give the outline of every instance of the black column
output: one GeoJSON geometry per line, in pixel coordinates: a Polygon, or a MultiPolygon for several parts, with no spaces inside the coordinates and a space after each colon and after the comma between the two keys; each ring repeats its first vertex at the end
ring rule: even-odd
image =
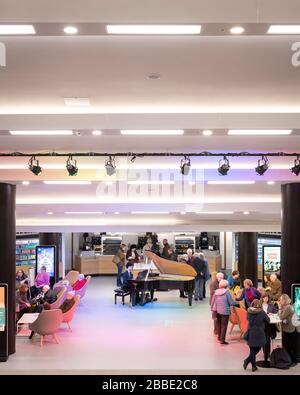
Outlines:
{"type": "Polygon", "coordinates": [[[258,275],[257,249],[257,233],[251,232],[242,232],[238,234],[238,267],[242,281],[247,278],[252,280],[254,286],[257,287],[258,275]]]}
{"type": "Polygon", "coordinates": [[[282,207],[282,220],[281,224],[282,240],[281,260],[282,264],[281,271],[282,288],[283,292],[291,296],[291,285],[294,283],[300,283],[300,230],[299,232],[300,224],[300,183],[293,183],[289,184],[281,185],[282,207]]]}
{"type": "Polygon", "coordinates": [[[55,275],[54,282],[57,282],[59,279],[59,263],[61,260],[61,249],[62,237],[61,233],[40,233],[39,236],[39,241],[40,245],[55,245],[56,247],[55,269],[55,275]]]}
{"type": "Polygon", "coordinates": [[[15,332],[15,282],[16,260],[15,256],[16,246],[15,204],[16,196],[16,186],[14,185],[0,183],[0,282],[7,283],[8,285],[8,326],[7,324],[8,332],[8,353],[11,354],[15,353],[16,341],[15,332]]]}

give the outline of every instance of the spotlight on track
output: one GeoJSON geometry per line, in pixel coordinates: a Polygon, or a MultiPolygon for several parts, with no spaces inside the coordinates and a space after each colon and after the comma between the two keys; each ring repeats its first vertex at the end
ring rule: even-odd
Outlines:
{"type": "Polygon", "coordinates": [[[225,155],[224,158],[219,161],[219,167],[218,169],[219,175],[226,176],[229,170],[230,170],[230,166],[228,158],[225,155]]]}
{"type": "Polygon", "coordinates": [[[107,175],[111,176],[116,173],[116,171],[115,158],[113,156],[109,156],[109,157],[105,162],[105,166],[107,175]]]}
{"type": "Polygon", "coordinates": [[[130,160],[131,163],[134,163],[137,157],[134,153],[130,160]]]}
{"type": "Polygon", "coordinates": [[[294,162],[294,166],[291,168],[291,172],[295,175],[298,176],[300,173],[300,156],[297,156],[297,157],[294,162]]]}
{"type": "Polygon", "coordinates": [[[269,167],[269,163],[268,159],[264,154],[260,160],[258,160],[258,165],[255,169],[256,173],[261,176],[267,171],[269,167]]]}
{"type": "Polygon", "coordinates": [[[37,176],[41,174],[42,173],[42,169],[39,164],[39,160],[37,160],[36,161],[35,156],[32,156],[29,161],[28,163],[28,167],[31,172],[37,176]]]}
{"type": "Polygon", "coordinates": [[[187,156],[185,156],[184,159],[181,160],[180,169],[182,175],[188,175],[190,170],[191,165],[191,161],[189,157],[187,156]]]}
{"type": "Polygon", "coordinates": [[[70,155],[66,163],[66,168],[68,172],[69,176],[76,176],[78,172],[77,162],[75,159],[74,161],[71,155],[70,155]]]}

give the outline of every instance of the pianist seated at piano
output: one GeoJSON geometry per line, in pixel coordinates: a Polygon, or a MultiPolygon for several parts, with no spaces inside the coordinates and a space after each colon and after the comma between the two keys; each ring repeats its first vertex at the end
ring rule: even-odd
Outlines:
{"type": "Polygon", "coordinates": [[[126,265],[126,269],[124,273],[123,274],[123,283],[122,288],[125,290],[130,290],[131,288],[130,280],[134,279],[133,278],[133,269],[134,265],[132,262],[128,262],[126,265]]]}
{"type": "Polygon", "coordinates": [[[182,294],[186,293],[188,296],[188,300],[190,307],[192,304],[193,294],[195,286],[195,278],[197,274],[194,268],[186,263],[181,263],[162,258],[150,251],[145,251],[146,256],[155,268],[155,272],[153,272],[150,264],[148,269],[144,270],[138,274],[137,278],[133,279],[128,279],[128,282],[132,284],[134,290],[132,290],[132,305],[138,304],[143,305],[149,302],[153,302],[157,300],[154,296],[154,293],[158,291],[167,291],[175,289],[180,290],[182,294]]]}

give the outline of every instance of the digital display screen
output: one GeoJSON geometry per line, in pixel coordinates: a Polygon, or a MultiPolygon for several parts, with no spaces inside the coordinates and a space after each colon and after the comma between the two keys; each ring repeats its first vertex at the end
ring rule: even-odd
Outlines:
{"type": "Polygon", "coordinates": [[[263,267],[264,275],[268,276],[272,274],[272,273],[276,273],[280,278],[281,264],[281,246],[263,246],[263,267]]]}
{"type": "Polygon", "coordinates": [[[300,320],[300,284],[293,284],[292,287],[293,290],[292,295],[293,298],[292,303],[293,303],[294,311],[297,316],[298,320],[300,320]]]}
{"type": "Polygon", "coordinates": [[[5,287],[0,285],[0,332],[5,332],[6,321],[6,317],[5,298],[5,287]]]}
{"type": "Polygon", "coordinates": [[[46,267],[46,270],[50,277],[55,277],[55,246],[37,246],[36,249],[36,268],[37,272],[40,272],[41,267],[44,266],[46,267]]]}

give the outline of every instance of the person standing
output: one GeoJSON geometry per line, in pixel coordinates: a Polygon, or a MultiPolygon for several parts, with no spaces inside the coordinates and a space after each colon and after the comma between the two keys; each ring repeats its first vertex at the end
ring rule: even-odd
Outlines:
{"type": "Polygon", "coordinates": [[[116,278],[117,283],[117,287],[121,287],[122,285],[122,275],[125,265],[125,250],[126,246],[125,244],[121,244],[116,254],[113,258],[113,263],[115,263],[117,267],[117,280],[116,278]]]}
{"type": "Polygon", "coordinates": [[[167,239],[163,239],[163,246],[161,254],[162,259],[163,258],[168,259],[168,251],[170,248],[170,246],[167,239]]]}
{"type": "Polygon", "coordinates": [[[205,255],[203,253],[199,253],[199,257],[203,259],[205,263],[205,273],[204,277],[203,292],[203,297],[205,300],[206,296],[206,282],[210,279],[210,275],[208,261],[209,260],[205,259],[205,255]]]}
{"type": "Polygon", "coordinates": [[[192,266],[193,266],[197,274],[195,278],[195,288],[194,295],[195,301],[202,300],[203,300],[203,290],[205,275],[205,261],[197,255],[195,254],[192,262],[192,266]]]}
{"type": "Polygon", "coordinates": [[[226,345],[230,344],[226,340],[226,336],[227,328],[229,320],[230,312],[230,307],[239,304],[235,302],[231,294],[227,288],[228,284],[227,280],[222,279],[219,283],[219,288],[215,292],[213,296],[211,306],[212,310],[216,315],[217,326],[218,338],[221,344],[226,345]]]}
{"type": "Polygon", "coordinates": [[[185,262],[191,265],[192,264],[193,256],[193,250],[190,248],[188,248],[186,252],[187,256],[187,262],[185,262]]]}
{"type": "Polygon", "coordinates": [[[178,261],[178,257],[176,253],[173,248],[169,248],[168,253],[168,255],[166,259],[173,261],[177,261],[176,262],[178,261]]]}
{"type": "Polygon", "coordinates": [[[128,250],[126,256],[127,261],[133,264],[139,262],[139,254],[137,252],[137,246],[133,244],[132,244],[128,250]]]}
{"type": "Polygon", "coordinates": [[[261,298],[261,294],[260,293],[253,285],[252,281],[249,279],[245,279],[243,283],[244,287],[242,292],[240,296],[236,298],[236,301],[240,301],[244,300],[245,304],[245,307],[248,308],[250,307],[253,300],[255,299],[259,299],[261,298]]]}
{"type": "MultiPolygon", "coordinates": [[[[224,279],[224,274],[220,272],[216,274],[216,279],[210,283],[210,299],[209,303],[211,307],[212,304],[212,300],[216,290],[219,288],[219,282],[224,279]]],[[[217,313],[212,312],[212,317],[214,324],[214,334],[217,335],[218,335],[217,319],[216,314],[217,313]]]]}
{"type": "Polygon", "coordinates": [[[278,279],[276,274],[274,273],[272,273],[269,280],[266,278],[265,277],[266,285],[265,291],[269,291],[271,295],[273,300],[275,301],[279,300],[280,297],[282,292],[282,285],[280,280],[278,279]]]}
{"type": "MultiPolygon", "coordinates": [[[[277,334],[276,329],[276,325],[274,324],[267,324],[266,322],[265,329],[266,339],[266,343],[264,347],[264,359],[266,363],[269,359],[271,347],[271,339],[275,339],[277,334]]],[[[272,303],[270,294],[266,292],[263,292],[261,296],[261,302],[262,308],[265,312],[267,315],[272,314],[276,314],[278,311],[278,306],[273,303],[272,303]]]]}
{"type": "Polygon", "coordinates": [[[291,300],[287,294],[282,294],[279,299],[279,316],[282,321],[282,345],[284,349],[288,352],[291,358],[292,362],[292,366],[296,366],[298,361],[297,354],[298,337],[299,335],[296,328],[292,325],[292,319],[294,312],[293,308],[291,305],[291,300]]]}
{"type": "Polygon", "coordinates": [[[270,319],[266,313],[262,308],[260,300],[255,299],[251,302],[251,306],[247,309],[248,329],[245,334],[244,337],[248,344],[250,351],[249,356],[243,361],[243,367],[246,371],[248,364],[251,363],[253,372],[257,370],[256,361],[256,356],[260,349],[265,346],[266,342],[265,325],[270,323],[270,319]]]}

